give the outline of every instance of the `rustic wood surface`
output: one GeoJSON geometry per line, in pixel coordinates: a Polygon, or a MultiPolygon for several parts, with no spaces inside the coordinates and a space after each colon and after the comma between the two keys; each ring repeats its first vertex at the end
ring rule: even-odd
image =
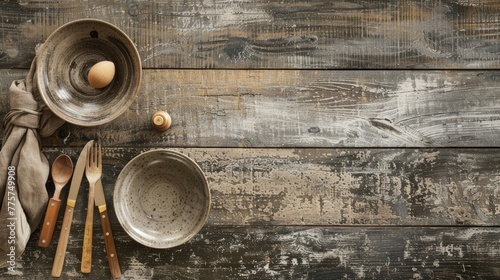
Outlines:
{"type": "MultiPolygon", "coordinates": [[[[499,144],[500,112],[500,89],[497,85],[500,78],[500,71],[356,71],[258,70],[145,70],[139,97],[129,110],[116,121],[97,127],[85,128],[74,126],[65,126],[50,139],[45,141],[45,145],[83,145],[88,136],[94,134],[110,145],[131,146],[179,146],[262,147],[489,147],[499,144]],[[173,125],[167,132],[159,133],[151,129],[150,118],[156,110],[167,110],[173,118],[173,125]]],[[[0,70],[1,89],[5,92],[13,79],[21,79],[27,74],[26,70],[0,70]]],[[[0,106],[8,107],[7,94],[0,97],[0,106]]]]}
{"type": "MultiPolygon", "coordinates": [[[[378,150],[356,149],[261,149],[175,148],[200,164],[212,187],[213,202],[211,215],[205,229],[186,245],[167,250],[147,248],[130,239],[119,225],[116,216],[111,217],[124,279],[390,279],[494,279],[498,277],[500,254],[499,229],[497,228],[499,200],[497,183],[488,181],[498,174],[500,162],[490,160],[497,157],[497,149],[382,149],[378,150]]],[[[70,238],[63,277],[70,278],[83,276],[79,271],[87,186],[84,182],[75,211],[75,223],[70,238]]],[[[39,230],[33,234],[28,252],[23,255],[22,267],[37,267],[36,274],[20,268],[19,278],[30,279],[48,272],[51,268],[55,247],[40,248],[35,245],[39,235],[39,230]]],[[[103,185],[111,191],[119,172],[131,158],[149,149],[119,148],[106,148],[104,152],[104,168],[103,185]]],[[[109,276],[103,238],[96,234],[94,256],[93,275],[109,276]]],[[[45,153],[51,160],[62,152],[76,158],[80,148],[44,148],[45,153]]],[[[112,201],[112,192],[106,192],[106,201],[112,201]]],[[[94,231],[99,232],[98,217],[96,217],[94,231]]],[[[53,191],[52,182],[48,181],[49,194],[53,191]]]]}
{"type": "MultiPolygon", "coordinates": [[[[500,279],[500,155],[498,131],[500,127],[500,2],[496,0],[350,0],[270,1],[266,0],[60,1],[13,0],[0,2],[0,119],[9,111],[8,89],[13,80],[24,79],[38,47],[58,26],[73,20],[89,17],[109,21],[127,33],[136,44],[145,69],[139,97],[124,115],[109,124],[87,128],[66,124],[50,137],[42,139],[44,153],[50,161],[63,152],[76,159],[86,141],[99,138],[105,147],[103,184],[124,279],[500,279]],[[145,150],[170,148],[188,155],[200,165],[208,179],[212,196],[212,208],[206,227],[188,243],[172,249],[148,249],[129,238],[115,217],[112,196],[117,176],[128,161],[145,150]],[[174,122],[166,132],[153,131],[148,119],[157,110],[168,110],[174,122]]],[[[80,265],[88,183],[84,179],[75,210],[62,278],[111,279],[98,217],[94,221],[94,262],[92,274],[82,275],[80,265]]],[[[36,245],[40,232],[37,228],[17,265],[16,277],[0,270],[0,278],[37,279],[49,278],[56,246],[41,248],[36,245]]],[[[62,220],[61,212],[53,242],[57,242],[62,220]]],[[[50,178],[46,188],[50,195],[55,189],[50,178]]],[[[67,191],[61,194],[64,210],[67,191]]]]}
{"type": "Polygon", "coordinates": [[[62,24],[72,20],[91,17],[106,20],[120,27],[135,41],[146,68],[312,68],[316,69],[337,68],[379,69],[432,68],[446,69],[467,68],[498,68],[500,64],[499,19],[500,3],[495,0],[443,0],[439,1],[417,0],[358,0],[342,1],[338,0],[282,1],[254,0],[215,1],[187,0],[83,1],[77,0],[55,1],[41,1],[20,0],[1,2],[0,9],[2,32],[0,43],[0,67],[29,67],[36,45],[62,24]]]}
{"type": "MultiPolygon", "coordinates": [[[[212,206],[208,224],[220,226],[265,226],[322,225],[439,226],[465,225],[488,226],[498,222],[500,200],[497,175],[500,168],[500,152],[495,149],[301,149],[179,148],[168,148],[181,152],[196,161],[203,170],[211,186],[212,206]]],[[[103,152],[104,171],[103,184],[107,190],[106,199],[112,201],[112,192],[116,178],[126,163],[149,148],[105,148],[103,152]]],[[[68,154],[76,161],[80,148],[45,148],[44,152],[51,160],[61,153],[68,154]]],[[[84,223],[86,202],[75,209],[76,220],[84,223]]],[[[81,201],[87,202],[85,191],[81,191],[81,201]]],[[[54,188],[49,179],[50,193],[54,188]]]]}

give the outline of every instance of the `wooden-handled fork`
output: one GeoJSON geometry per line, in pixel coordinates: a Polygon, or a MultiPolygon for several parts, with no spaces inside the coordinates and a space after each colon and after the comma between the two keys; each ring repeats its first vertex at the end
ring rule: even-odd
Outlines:
{"type": "Polygon", "coordinates": [[[102,157],[101,148],[100,144],[95,144],[89,148],[88,153],[88,157],[85,171],[87,179],[89,183],[89,188],[88,205],[87,212],[84,235],[82,255],[81,269],[82,273],[90,273],[92,264],[92,237],[93,233],[94,199],[95,186],[97,181],[101,178],[102,174],[102,157]]]}

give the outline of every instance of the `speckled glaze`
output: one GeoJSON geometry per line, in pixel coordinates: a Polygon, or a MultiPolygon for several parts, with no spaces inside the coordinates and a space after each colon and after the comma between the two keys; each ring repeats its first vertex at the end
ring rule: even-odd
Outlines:
{"type": "Polygon", "coordinates": [[[37,83],[43,100],[52,112],[69,123],[84,126],[95,126],[112,121],[128,109],[137,96],[142,75],[141,62],[139,54],[134,44],[126,34],[116,27],[106,22],[93,19],[84,19],[70,22],[60,27],[51,34],[42,45],[37,55],[37,83]],[[88,71],[95,63],[108,59],[115,64],[115,76],[109,85],[101,89],[92,88],[87,80],[88,71]]]}
{"type": "Polygon", "coordinates": [[[117,217],[124,230],[136,241],[146,246],[154,248],[171,248],[182,244],[188,241],[199,232],[207,220],[210,210],[210,193],[207,181],[200,167],[190,158],[178,152],[162,149],[148,151],[134,158],[122,169],[117,179],[114,191],[114,205],[117,217]]]}

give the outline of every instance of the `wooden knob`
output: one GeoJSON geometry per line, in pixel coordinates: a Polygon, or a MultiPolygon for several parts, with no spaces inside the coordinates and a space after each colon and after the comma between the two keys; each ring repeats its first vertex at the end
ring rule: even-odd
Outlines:
{"type": "Polygon", "coordinates": [[[171,117],[167,112],[163,111],[159,111],[154,113],[151,119],[151,122],[154,128],[159,131],[164,131],[168,129],[171,125],[172,119],[171,121],[171,117]]]}

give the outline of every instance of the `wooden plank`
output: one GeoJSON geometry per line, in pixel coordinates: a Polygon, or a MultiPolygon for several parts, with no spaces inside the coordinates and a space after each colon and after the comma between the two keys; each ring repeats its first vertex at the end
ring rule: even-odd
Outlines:
{"type": "Polygon", "coordinates": [[[278,68],[295,69],[348,69],[353,68],[388,69],[424,68],[428,69],[487,68],[494,69],[500,67],[500,57],[498,40],[500,36],[499,2],[494,0],[463,0],[441,1],[407,0],[403,1],[319,0],[274,2],[265,0],[205,1],[186,1],[174,0],[152,1],[147,0],[129,1],[86,1],[70,0],[61,2],[20,0],[0,2],[0,68],[26,67],[34,55],[36,45],[43,42],[57,27],[72,20],[91,17],[108,21],[125,31],[136,43],[146,68],[247,68],[274,69],[278,68]]]}
{"type": "MultiPolygon", "coordinates": [[[[500,228],[415,228],[411,227],[395,228],[321,227],[206,227],[188,243],[172,249],[153,249],[142,246],[131,240],[119,227],[115,227],[117,248],[124,279],[344,279],[498,279],[500,275],[500,245],[498,239],[500,228]]],[[[17,279],[36,279],[50,275],[55,246],[44,249],[36,246],[38,232],[34,233],[19,263],[17,279]]],[[[80,271],[81,231],[83,225],[78,225],[72,231],[62,279],[82,277],[80,271]]],[[[95,246],[92,279],[109,279],[110,275],[105,256],[102,237],[95,237],[95,246]]]]}
{"type": "MultiPolygon", "coordinates": [[[[126,113],[116,120],[103,126],[87,128],[65,125],[55,136],[45,141],[43,145],[82,145],[84,140],[98,134],[106,144],[114,146],[185,147],[365,147],[489,147],[498,145],[498,131],[500,127],[500,90],[498,83],[500,71],[347,71],[266,70],[145,70],[142,86],[137,100],[126,113]],[[167,132],[158,133],[150,126],[150,117],[156,110],[167,110],[172,115],[173,125],[167,132]]],[[[8,112],[7,90],[14,78],[22,78],[26,71],[0,70],[0,118],[8,112]]]]}
{"type": "MultiPolygon", "coordinates": [[[[212,197],[212,208],[208,224],[220,226],[319,225],[436,225],[474,225],[495,226],[500,225],[500,199],[498,175],[500,168],[500,149],[280,149],[198,148],[181,149],[174,148],[195,160],[204,171],[210,185],[212,197]]],[[[108,202],[112,200],[112,195],[117,176],[127,162],[147,149],[107,147],[104,151],[104,169],[103,182],[108,202]]],[[[43,150],[51,160],[61,153],[67,153],[75,159],[80,148],[47,148],[43,150]]],[[[85,202],[75,208],[75,221],[82,224],[85,219],[85,202]]],[[[85,185],[80,192],[82,201],[86,201],[85,185]]]]}

